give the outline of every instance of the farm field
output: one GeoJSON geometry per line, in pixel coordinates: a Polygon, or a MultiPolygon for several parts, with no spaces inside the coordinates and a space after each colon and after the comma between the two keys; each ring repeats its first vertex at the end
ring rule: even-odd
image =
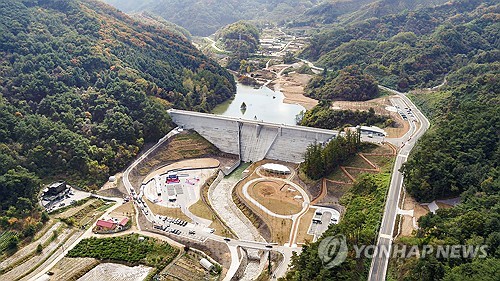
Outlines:
{"type": "Polygon", "coordinates": [[[194,281],[209,280],[217,280],[218,275],[212,275],[207,271],[200,265],[199,261],[202,257],[192,252],[188,252],[190,253],[185,253],[171,265],[166,268],[160,274],[159,280],[164,281],[192,280],[194,281]]]}
{"type": "Polygon", "coordinates": [[[171,246],[167,243],[153,238],[140,236],[136,234],[122,236],[105,238],[97,238],[93,237],[82,240],[79,244],[69,251],[67,257],[84,257],[95,258],[99,260],[111,261],[115,261],[130,265],[136,265],[141,264],[161,269],[171,262],[177,254],[179,250],[171,246]]]}
{"type": "Polygon", "coordinates": [[[46,245],[46,244],[50,243],[50,240],[53,239],[54,231],[61,229],[63,223],[58,222],[51,225],[50,228],[46,229],[43,235],[38,239],[33,241],[33,242],[22,248],[12,255],[0,262],[0,271],[3,271],[16,263],[20,263],[24,259],[28,258],[35,253],[38,244],[46,245]]]}
{"type": "Polygon", "coordinates": [[[80,277],[84,275],[93,268],[100,264],[97,259],[89,258],[71,258],[65,257],[59,261],[51,270],[54,274],[52,277],[53,280],[75,280],[80,277]]]}
{"type": "Polygon", "coordinates": [[[8,248],[10,239],[15,235],[16,235],[16,233],[12,231],[5,231],[0,234],[0,253],[2,253],[3,254],[7,248],[8,248]]]}
{"type": "Polygon", "coordinates": [[[73,231],[67,228],[63,228],[59,234],[53,238],[49,239],[50,243],[44,247],[41,253],[32,255],[28,255],[16,261],[8,267],[5,268],[6,272],[0,275],[0,280],[18,280],[28,274],[32,272],[40,266],[43,262],[51,257],[56,250],[60,248],[63,243],[67,241],[74,233],[73,231]]]}

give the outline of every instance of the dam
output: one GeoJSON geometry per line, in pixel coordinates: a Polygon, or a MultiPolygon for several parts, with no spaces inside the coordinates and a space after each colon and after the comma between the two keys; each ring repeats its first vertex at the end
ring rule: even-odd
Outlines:
{"type": "Polygon", "coordinates": [[[241,160],[245,162],[256,162],[265,159],[277,160],[294,163],[301,163],[304,159],[304,154],[308,146],[315,143],[326,143],[332,138],[338,136],[338,131],[329,130],[299,126],[276,124],[267,122],[248,120],[237,118],[182,110],[170,109],[168,112],[174,123],[183,128],[194,130],[213,144],[223,152],[239,155],[241,160]]]}

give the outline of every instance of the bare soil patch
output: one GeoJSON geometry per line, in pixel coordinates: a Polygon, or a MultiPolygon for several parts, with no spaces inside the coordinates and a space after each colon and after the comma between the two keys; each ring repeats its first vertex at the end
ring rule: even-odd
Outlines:
{"type": "Polygon", "coordinates": [[[389,99],[392,97],[388,96],[385,96],[378,98],[374,99],[365,101],[336,101],[332,103],[332,107],[336,109],[340,109],[347,110],[345,109],[354,110],[367,111],[372,107],[376,114],[381,115],[390,115],[391,112],[385,108],[392,105],[389,99]]]}
{"type": "Polygon", "coordinates": [[[261,181],[247,187],[249,195],[269,210],[277,214],[286,215],[297,214],[302,208],[303,199],[298,200],[293,197],[301,194],[291,186],[281,181],[261,181]]]}
{"type": "Polygon", "coordinates": [[[82,277],[77,280],[82,281],[90,281],[94,280],[107,281],[119,281],[123,280],[136,281],[140,281],[144,280],[152,268],[142,265],[131,267],[125,265],[113,263],[103,263],[98,265],[91,270],[82,277]]]}
{"type": "Polygon", "coordinates": [[[383,129],[388,133],[389,137],[394,138],[402,137],[409,130],[409,126],[408,122],[404,121],[401,117],[397,112],[392,112],[387,110],[386,107],[391,106],[390,98],[394,98],[397,96],[386,96],[366,101],[336,101],[332,103],[332,108],[336,109],[349,110],[354,110],[367,111],[371,108],[373,108],[376,114],[389,117],[395,122],[394,127],[387,127],[383,129]]]}
{"type": "Polygon", "coordinates": [[[297,104],[301,105],[308,110],[313,108],[314,106],[318,104],[318,100],[313,99],[304,95],[304,89],[305,87],[312,77],[312,75],[307,74],[291,73],[291,74],[278,78],[273,81],[274,90],[282,92],[285,97],[284,102],[291,104],[297,104]]]}
{"type": "MultiPolygon", "coordinates": [[[[403,210],[414,210],[414,217],[416,221],[422,216],[426,215],[429,211],[427,208],[421,205],[413,198],[407,194],[406,195],[403,206],[403,210]]],[[[415,229],[413,223],[413,218],[409,216],[402,216],[403,218],[401,231],[400,236],[411,236],[412,234],[415,229]]]]}
{"type": "Polygon", "coordinates": [[[184,214],[180,208],[169,208],[155,204],[151,202],[146,198],[144,197],[143,199],[146,203],[152,212],[153,213],[158,215],[171,217],[176,218],[178,218],[186,221],[191,222],[191,219],[184,214]]]}
{"type": "Polygon", "coordinates": [[[150,173],[144,178],[143,182],[147,182],[152,179],[156,175],[164,174],[171,170],[182,169],[187,169],[185,168],[194,169],[198,169],[219,167],[220,163],[217,159],[209,158],[198,158],[196,159],[192,159],[180,161],[160,168],[150,173]]]}

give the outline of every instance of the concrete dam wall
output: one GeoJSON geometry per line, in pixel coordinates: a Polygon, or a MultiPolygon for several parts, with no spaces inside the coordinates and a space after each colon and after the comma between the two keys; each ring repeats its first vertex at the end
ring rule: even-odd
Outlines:
{"type": "Polygon", "coordinates": [[[324,143],[339,133],[336,131],[297,126],[284,125],[255,121],[217,115],[171,109],[168,111],[172,119],[178,126],[196,131],[222,151],[228,153],[239,155],[242,161],[247,162],[255,162],[264,159],[269,159],[278,160],[295,163],[301,163],[304,159],[304,154],[309,144],[316,143],[324,143]]]}

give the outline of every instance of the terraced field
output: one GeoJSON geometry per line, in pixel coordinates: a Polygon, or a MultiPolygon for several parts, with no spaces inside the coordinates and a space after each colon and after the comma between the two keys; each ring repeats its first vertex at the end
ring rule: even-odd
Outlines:
{"type": "Polygon", "coordinates": [[[11,237],[12,237],[17,233],[10,231],[5,231],[0,234],[0,253],[3,253],[8,247],[9,242],[11,237]]]}
{"type": "Polygon", "coordinates": [[[200,280],[216,280],[217,276],[213,276],[201,266],[197,258],[187,254],[185,254],[172,265],[162,272],[160,274],[160,280],[165,281],[170,281],[191,280],[195,281],[200,280]]]}
{"type": "MultiPolygon", "coordinates": [[[[52,241],[47,245],[39,255],[27,256],[27,259],[21,258],[21,260],[15,262],[15,268],[11,266],[5,269],[9,270],[0,276],[0,280],[18,280],[28,273],[32,271],[38,267],[40,262],[49,257],[53,251],[60,247],[61,243],[71,236],[74,232],[71,230],[66,228],[52,241]]],[[[52,236],[51,238],[48,240],[52,240],[52,236]]]]}
{"type": "Polygon", "coordinates": [[[36,250],[36,247],[40,244],[44,245],[49,244],[54,234],[54,231],[56,231],[62,227],[62,222],[57,222],[47,229],[43,235],[39,239],[17,251],[16,253],[0,262],[0,271],[2,272],[7,270],[15,265],[20,263],[24,260],[35,254],[36,250]]]}
{"type": "Polygon", "coordinates": [[[65,257],[55,265],[51,270],[54,274],[52,277],[53,280],[74,280],[82,276],[87,272],[98,265],[99,261],[95,259],[91,258],[71,258],[65,257]]]}

